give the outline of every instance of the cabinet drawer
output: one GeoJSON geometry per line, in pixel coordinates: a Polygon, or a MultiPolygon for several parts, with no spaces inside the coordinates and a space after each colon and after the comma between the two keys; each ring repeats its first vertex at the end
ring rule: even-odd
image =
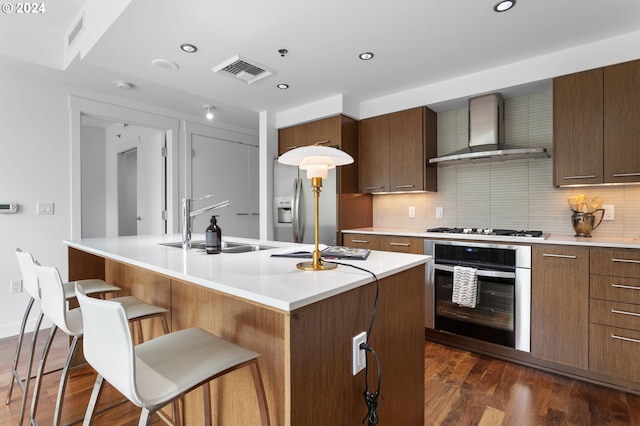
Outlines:
{"type": "Polygon", "coordinates": [[[591,249],[591,261],[590,270],[592,274],[619,276],[620,277],[640,278],[640,250],[621,250],[591,249]]]}
{"type": "Polygon", "coordinates": [[[590,300],[590,322],[605,325],[622,328],[636,330],[640,331],[640,305],[607,301],[594,299],[590,300]]]}
{"type": "Polygon", "coordinates": [[[343,245],[348,247],[361,248],[366,248],[372,250],[379,250],[379,237],[375,235],[363,234],[343,234],[343,245]]]}
{"type": "Polygon", "coordinates": [[[640,356],[640,332],[622,329],[595,324],[591,324],[590,329],[590,352],[589,369],[592,371],[636,381],[640,381],[640,363],[637,361],[640,356]]]}
{"type": "Polygon", "coordinates": [[[421,239],[409,237],[380,236],[380,250],[398,252],[420,254],[423,252],[423,240],[421,239]]]}
{"type": "Polygon", "coordinates": [[[640,304],[640,278],[633,278],[617,277],[602,275],[591,275],[590,280],[591,281],[590,294],[592,298],[606,300],[628,303],[640,304]]]}

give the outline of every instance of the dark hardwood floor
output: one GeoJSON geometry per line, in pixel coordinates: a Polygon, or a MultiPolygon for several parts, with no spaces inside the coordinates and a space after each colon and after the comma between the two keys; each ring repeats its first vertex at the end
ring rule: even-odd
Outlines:
{"type": "MultiPolygon", "coordinates": [[[[640,425],[640,396],[591,384],[434,343],[425,342],[425,425],[640,425]]],[[[68,386],[63,413],[63,424],[68,423],[83,416],[96,374],[87,366],[74,370],[68,386]]],[[[51,424],[59,377],[59,372],[45,377],[37,418],[42,426],[51,424]]],[[[136,425],[139,413],[138,408],[127,402],[99,415],[96,425],[136,425]]],[[[0,397],[5,401],[16,338],[0,339],[0,397]]],[[[16,425],[19,412],[20,389],[14,389],[12,404],[0,404],[0,425],[16,425]]],[[[62,366],[66,354],[67,342],[64,335],[60,332],[50,354],[50,366],[62,366]]],[[[101,397],[101,405],[106,405],[123,400],[121,396],[109,385],[101,397]]],[[[383,404],[379,410],[380,425],[394,425],[393,420],[385,418],[383,404]]],[[[40,348],[47,333],[40,333],[40,348]]],[[[165,424],[157,416],[152,424],[165,424]]],[[[30,339],[27,335],[23,355],[30,339]]]]}

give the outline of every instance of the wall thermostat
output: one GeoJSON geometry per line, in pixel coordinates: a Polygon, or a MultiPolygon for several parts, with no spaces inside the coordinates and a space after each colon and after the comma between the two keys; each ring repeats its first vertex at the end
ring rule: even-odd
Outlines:
{"type": "Polygon", "coordinates": [[[16,213],[18,209],[18,204],[12,203],[0,203],[0,213],[3,214],[9,214],[16,213]]]}

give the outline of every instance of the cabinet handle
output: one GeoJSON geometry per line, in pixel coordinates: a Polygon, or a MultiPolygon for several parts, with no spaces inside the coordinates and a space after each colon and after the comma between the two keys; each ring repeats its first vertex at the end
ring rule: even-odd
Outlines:
{"type": "Polygon", "coordinates": [[[587,179],[594,178],[597,176],[595,175],[578,175],[574,176],[564,176],[561,178],[569,180],[570,179],[587,179]]]}
{"type": "Polygon", "coordinates": [[[636,290],[640,290],[640,287],[631,286],[623,285],[619,284],[611,283],[611,286],[615,288],[631,289],[636,290]]]}
{"type": "Polygon", "coordinates": [[[640,176],[640,172],[637,172],[633,173],[615,173],[611,176],[616,177],[627,177],[636,176],[640,176]]]}
{"type": "Polygon", "coordinates": [[[623,311],[611,308],[611,313],[618,314],[628,315],[632,316],[636,316],[640,317],[640,313],[629,312],[627,311],[623,311]]]}
{"type": "Polygon", "coordinates": [[[576,259],[577,257],[578,256],[572,255],[567,255],[553,254],[543,253],[543,257],[563,258],[572,259],[576,259]]]}
{"type": "Polygon", "coordinates": [[[396,185],[396,189],[404,189],[413,188],[416,186],[413,184],[407,184],[405,185],[396,185]]]}
{"type": "Polygon", "coordinates": [[[331,141],[327,140],[321,140],[323,141],[318,141],[313,143],[314,147],[316,145],[322,145],[327,144],[331,141]]]}
{"type": "Polygon", "coordinates": [[[627,263],[640,264],[640,261],[636,260],[626,259],[612,258],[612,262],[627,263]]]}
{"type": "Polygon", "coordinates": [[[236,215],[241,216],[248,216],[249,214],[250,213],[243,212],[240,212],[236,213],[236,215]]]}
{"type": "Polygon", "coordinates": [[[392,246],[399,246],[408,247],[411,245],[408,243],[402,243],[390,242],[389,244],[392,246]]]}
{"type": "Polygon", "coordinates": [[[640,340],[634,339],[616,335],[615,334],[611,334],[611,338],[612,338],[620,340],[632,342],[636,343],[640,343],[640,340]]]}
{"type": "Polygon", "coordinates": [[[358,243],[369,244],[369,241],[365,240],[362,240],[354,239],[350,242],[354,243],[358,243]]]}
{"type": "Polygon", "coordinates": [[[365,188],[368,190],[381,189],[382,189],[385,187],[383,186],[370,186],[365,188]]]}

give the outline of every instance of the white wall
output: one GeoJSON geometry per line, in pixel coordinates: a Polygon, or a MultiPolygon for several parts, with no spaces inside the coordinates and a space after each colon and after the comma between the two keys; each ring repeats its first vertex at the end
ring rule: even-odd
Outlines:
{"type": "Polygon", "coordinates": [[[67,275],[67,251],[62,241],[69,235],[70,224],[69,217],[70,202],[69,181],[70,172],[68,92],[61,86],[0,70],[0,153],[0,199],[20,204],[20,209],[17,214],[0,216],[0,338],[16,333],[28,300],[28,294],[9,295],[9,281],[22,279],[14,252],[17,247],[31,252],[40,263],[57,265],[63,274],[67,275]],[[55,215],[36,216],[36,205],[38,201],[55,202],[55,215]]]}

